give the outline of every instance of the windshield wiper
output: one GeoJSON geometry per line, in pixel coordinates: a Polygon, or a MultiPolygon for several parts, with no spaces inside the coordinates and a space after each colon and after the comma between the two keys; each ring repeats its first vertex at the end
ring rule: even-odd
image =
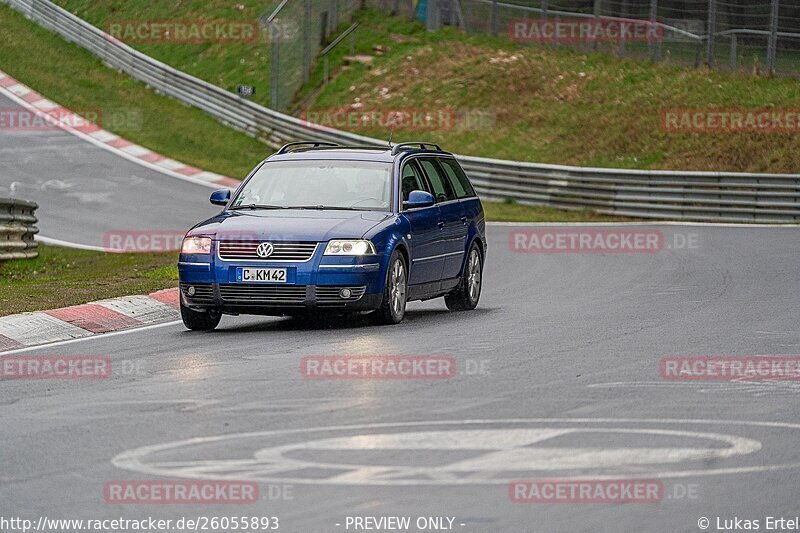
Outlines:
{"type": "Polygon", "coordinates": [[[365,210],[362,208],[347,207],[337,206],[315,205],[298,205],[296,206],[290,206],[286,208],[291,209],[295,209],[318,210],[349,210],[358,211],[365,210]]]}
{"type": "Polygon", "coordinates": [[[285,209],[288,207],[276,205],[260,204],[250,203],[252,204],[245,204],[234,206],[230,208],[231,210],[244,209],[285,209]]]}

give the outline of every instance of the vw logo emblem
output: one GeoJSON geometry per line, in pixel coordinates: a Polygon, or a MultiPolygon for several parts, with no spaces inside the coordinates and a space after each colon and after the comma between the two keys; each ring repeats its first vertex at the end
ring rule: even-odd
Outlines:
{"type": "Polygon", "coordinates": [[[263,242],[258,245],[256,251],[257,255],[262,258],[266,258],[272,255],[274,248],[271,242],[263,242]]]}

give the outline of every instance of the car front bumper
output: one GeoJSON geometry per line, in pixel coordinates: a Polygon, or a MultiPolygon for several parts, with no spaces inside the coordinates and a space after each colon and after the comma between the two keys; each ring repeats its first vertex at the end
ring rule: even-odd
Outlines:
{"type": "Polygon", "coordinates": [[[301,262],[257,261],[225,261],[216,256],[202,256],[182,255],[178,264],[181,300],[185,306],[197,310],[215,308],[227,313],[275,315],[296,314],[312,311],[353,312],[374,310],[380,306],[384,292],[385,268],[380,255],[356,257],[339,257],[323,256],[319,248],[308,261],[301,262]],[[258,268],[286,268],[287,283],[251,283],[237,282],[236,270],[243,267],[258,268]]]}
{"type": "Polygon", "coordinates": [[[295,285],[287,286],[236,284],[214,284],[180,283],[181,300],[187,307],[198,310],[213,308],[232,314],[250,314],[277,315],[298,314],[311,311],[341,313],[368,311],[376,309],[380,306],[383,293],[366,294],[364,286],[337,286],[295,285]],[[342,290],[350,292],[347,297],[342,296],[342,290]],[[191,287],[193,294],[189,295],[191,287]]]}

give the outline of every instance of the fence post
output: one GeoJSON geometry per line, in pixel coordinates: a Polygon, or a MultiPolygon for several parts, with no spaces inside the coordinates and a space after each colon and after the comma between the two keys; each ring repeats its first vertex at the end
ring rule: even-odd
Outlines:
{"type": "Polygon", "coordinates": [[[275,110],[280,110],[279,103],[279,95],[280,65],[280,48],[278,31],[273,20],[269,26],[271,38],[271,67],[270,71],[271,77],[270,82],[271,104],[271,108],[275,110]]]}
{"type": "Polygon", "coordinates": [[[492,0],[490,16],[490,22],[491,33],[494,37],[498,34],[498,9],[497,0],[492,0]]]}
{"type": "MultiPolygon", "coordinates": [[[[549,0],[540,0],[541,17],[543,21],[547,21],[549,17],[549,0]]],[[[554,39],[552,43],[548,46],[558,47],[559,45],[558,39],[554,39]]]]}
{"type": "MultiPolygon", "coordinates": [[[[623,32],[620,32],[619,52],[620,56],[625,56],[626,50],[626,42],[625,37],[623,32]]],[[[620,10],[620,16],[623,18],[627,18],[629,9],[629,0],[623,0],[620,10]]]]}
{"type": "Polygon", "coordinates": [[[312,5],[311,0],[305,0],[304,3],[303,39],[303,82],[308,84],[311,64],[311,26],[312,22],[311,18],[312,14],[312,5]]]}
{"type": "Polygon", "coordinates": [[[329,35],[333,34],[338,26],[338,9],[337,0],[330,0],[329,5],[329,35]]]}
{"type": "MultiPolygon", "coordinates": [[[[593,14],[596,22],[600,18],[602,11],[602,0],[594,0],[593,14]]],[[[592,49],[597,50],[598,48],[598,43],[596,38],[592,44],[592,49]]]]}
{"type": "Polygon", "coordinates": [[[426,29],[429,31],[434,31],[438,29],[438,12],[439,8],[438,4],[438,0],[427,0],[427,6],[426,29]]]}
{"type": "MultiPolygon", "coordinates": [[[[652,60],[657,63],[661,58],[661,43],[663,37],[655,40],[650,40],[649,44],[652,60]]],[[[657,29],[658,5],[658,0],[650,0],[650,10],[649,15],[650,19],[651,29],[657,29]]],[[[663,36],[665,32],[663,29],[660,33],[663,36]]]]}
{"type": "MultiPolygon", "coordinates": [[[[467,32],[467,28],[463,12],[461,6],[460,0],[450,0],[450,8],[451,16],[453,15],[457,18],[459,22],[459,26],[462,31],[467,32]]],[[[452,25],[452,20],[450,22],[452,25]]]]}
{"type": "Polygon", "coordinates": [[[737,67],[737,59],[738,61],[737,55],[738,41],[737,36],[734,32],[732,35],[731,33],[730,57],[730,67],[735,70],[737,67]]]}
{"type": "Polygon", "coordinates": [[[772,8],[770,24],[770,34],[768,46],[768,67],[770,74],[775,74],[775,65],[778,33],[779,11],[779,0],[772,0],[772,8]]]}
{"type": "Polygon", "coordinates": [[[699,68],[701,63],[702,55],[702,51],[703,47],[702,40],[697,41],[697,46],[695,56],[694,68],[699,68]]]}
{"type": "Polygon", "coordinates": [[[716,0],[709,0],[708,7],[708,17],[707,40],[707,64],[710,68],[713,67],[714,61],[714,51],[716,27],[717,11],[716,0]]]}

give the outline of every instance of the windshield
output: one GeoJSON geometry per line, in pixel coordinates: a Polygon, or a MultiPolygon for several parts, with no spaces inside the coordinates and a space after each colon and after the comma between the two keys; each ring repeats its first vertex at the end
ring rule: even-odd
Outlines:
{"type": "Polygon", "coordinates": [[[339,160],[305,160],[301,161],[266,162],[245,185],[233,203],[232,208],[257,207],[270,208],[342,209],[390,211],[391,199],[391,163],[339,160]]]}

